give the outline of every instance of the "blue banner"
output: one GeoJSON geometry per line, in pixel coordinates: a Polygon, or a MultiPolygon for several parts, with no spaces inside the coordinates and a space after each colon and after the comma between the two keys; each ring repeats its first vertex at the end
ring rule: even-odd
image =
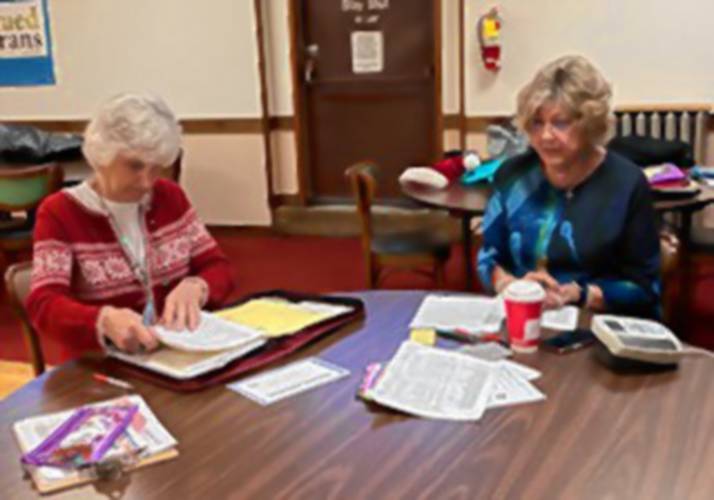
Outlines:
{"type": "Polygon", "coordinates": [[[51,85],[55,84],[55,79],[47,4],[47,0],[0,0],[0,86],[22,86],[51,85]]]}

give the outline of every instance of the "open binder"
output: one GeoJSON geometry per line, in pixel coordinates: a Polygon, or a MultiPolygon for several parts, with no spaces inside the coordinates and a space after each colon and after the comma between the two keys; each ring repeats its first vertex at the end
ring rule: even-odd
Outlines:
{"type": "MultiPolygon", "coordinates": [[[[121,372],[171,390],[185,392],[195,391],[230,381],[243,374],[262,367],[286,356],[305,345],[331,333],[364,315],[364,305],[360,299],[341,296],[328,296],[273,290],[247,296],[232,306],[236,306],[259,298],[274,298],[296,303],[306,301],[331,305],[344,306],[345,312],[310,325],[289,335],[271,338],[260,347],[245,353],[224,352],[217,354],[217,358],[210,360],[210,367],[207,371],[197,370],[195,376],[176,376],[168,370],[159,370],[149,362],[144,362],[135,357],[120,353],[110,353],[110,360],[117,372],[121,372]]],[[[188,355],[177,354],[177,360],[188,359],[188,355]]]]}

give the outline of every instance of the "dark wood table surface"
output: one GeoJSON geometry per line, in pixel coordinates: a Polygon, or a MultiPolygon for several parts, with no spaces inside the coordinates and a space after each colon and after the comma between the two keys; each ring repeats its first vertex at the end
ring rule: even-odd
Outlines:
{"type": "MultiPolygon", "coordinates": [[[[424,420],[365,405],[354,397],[363,368],[370,362],[389,359],[407,335],[407,326],[425,293],[412,291],[359,293],[367,303],[367,318],[291,356],[286,362],[315,355],[350,369],[350,377],[264,408],[220,386],[195,394],[178,394],[131,380],[167,428],[179,440],[180,458],[136,471],[118,481],[87,486],[58,493],[51,498],[82,498],[112,494],[122,498],[242,498],[259,499],[428,498],[698,499],[713,498],[714,472],[714,363],[705,359],[686,359],[677,370],[653,375],[619,376],[598,365],[588,350],[562,356],[541,352],[515,358],[543,372],[536,384],[548,397],[545,402],[487,411],[478,423],[456,423],[424,420]]],[[[102,360],[88,359],[59,366],[0,402],[0,493],[2,499],[34,497],[29,481],[22,480],[18,451],[10,426],[16,420],[41,413],[57,411],[121,395],[122,390],[92,382],[91,370],[106,369],[102,360]]]]}

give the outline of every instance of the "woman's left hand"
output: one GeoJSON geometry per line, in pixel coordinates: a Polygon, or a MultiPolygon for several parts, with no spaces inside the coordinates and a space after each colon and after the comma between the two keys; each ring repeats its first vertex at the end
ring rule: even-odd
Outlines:
{"type": "Polygon", "coordinates": [[[201,278],[190,277],[182,280],[169,294],[166,299],[162,317],[160,323],[167,328],[174,330],[181,330],[187,328],[190,330],[195,330],[200,322],[200,311],[207,294],[207,285],[201,278]]]}
{"type": "Polygon", "coordinates": [[[559,286],[558,292],[563,302],[563,305],[568,304],[572,304],[576,303],[580,300],[581,288],[578,284],[574,282],[570,282],[559,286]]]}

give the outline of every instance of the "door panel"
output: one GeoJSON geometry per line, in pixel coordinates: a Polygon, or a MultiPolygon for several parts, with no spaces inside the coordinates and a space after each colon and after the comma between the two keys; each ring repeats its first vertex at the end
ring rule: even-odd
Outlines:
{"type": "Polygon", "coordinates": [[[345,0],[339,1],[301,0],[296,3],[298,8],[300,51],[298,62],[303,106],[300,110],[305,127],[303,140],[311,199],[350,197],[349,190],[343,176],[344,169],[355,161],[369,159],[378,162],[382,172],[379,189],[380,196],[390,198],[399,196],[397,177],[407,165],[431,163],[436,153],[436,100],[434,69],[435,54],[434,39],[434,0],[345,0]],[[362,64],[355,68],[353,61],[353,51],[358,54],[362,64]]]}

